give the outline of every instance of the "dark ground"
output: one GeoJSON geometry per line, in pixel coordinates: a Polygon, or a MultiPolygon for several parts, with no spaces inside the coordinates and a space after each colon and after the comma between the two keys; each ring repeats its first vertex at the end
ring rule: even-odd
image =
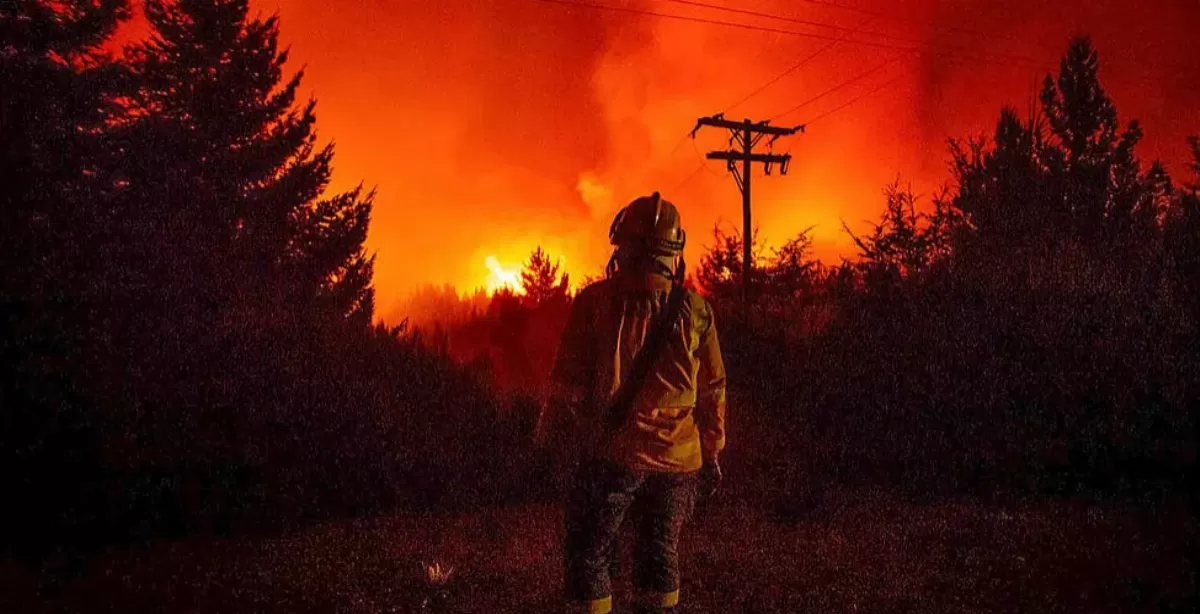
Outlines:
{"type": "MultiPolygon", "coordinates": [[[[881,495],[858,493],[829,496],[822,508],[784,524],[754,506],[731,502],[702,510],[687,537],[684,600],[689,612],[1196,612],[1195,563],[1197,532],[1187,507],[1096,504],[1064,499],[987,506],[971,501],[916,504],[881,495]]],[[[0,565],[0,612],[409,612],[420,597],[422,561],[438,560],[456,568],[448,612],[558,612],[560,514],[555,506],[537,505],[436,517],[394,515],[320,525],[282,537],[195,540],[118,549],[89,558],[76,577],[50,584],[12,562],[0,565]]],[[[628,612],[628,571],[618,585],[617,608],[628,612]]]]}

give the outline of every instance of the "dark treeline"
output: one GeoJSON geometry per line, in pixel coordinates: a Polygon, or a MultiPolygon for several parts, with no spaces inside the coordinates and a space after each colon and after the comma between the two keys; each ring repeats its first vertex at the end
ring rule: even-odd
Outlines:
{"type": "Polygon", "coordinates": [[[953,182],[926,207],[898,183],[886,189],[886,211],[871,231],[854,237],[859,259],[827,268],[809,258],[805,233],[768,255],[748,285],[753,302],[746,320],[734,301],[742,284],[737,237],[719,236],[698,274],[725,317],[731,376],[762,416],[750,420],[755,438],[765,442],[761,475],[788,476],[782,487],[789,506],[831,482],[859,481],[927,493],[1049,492],[1157,496],[1182,488],[1195,460],[1195,412],[1200,394],[1198,263],[1200,142],[1191,140],[1194,157],[1186,186],[1175,186],[1158,162],[1143,168],[1134,151],[1142,133],[1136,122],[1120,127],[1115,107],[1097,79],[1098,55],[1086,39],[1072,42],[1056,77],[1046,77],[1036,116],[1022,119],[1013,109],[1003,110],[992,138],[950,142],[953,182]]]}
{"type": "MultiPolygon", "coordinates": [[[[543,252],[530,258],[522,290],[464,299],[430,291],[424,299],[449,316],[441,325],[416,328],[373,325],[372,258],[363,248],[373,197],[366,189],[327,195],[333,151],[314,135],[314,104],[295,100],[301,76],[287,74],[275,18],[249,19],[245,0],[150,0],[145,4],[152,34],[117,58],[103,53],[130,9],[124,1],[60,2],[0,2],[0,210],[6,239],[0,282],[3,315],[0,446],[0,543],[24,553],[143,537],[286,527],[311,519],[391,508],[430,509],[530,497],[541,483],[524,447],[570,300],[567,283],[543,252]]],[[[744,492],[765,492],[790,509],[830,484],[873,484],[926,492],[1088,492],[1141,495],[1177,490],[1193,467],[1200,293],[1200,143],[1194,141],[1193,175],[1176,185],[1158,164],[1144,168],[1134,153],[1140,129],[1121,125],[1096,76],[1096,55],[1086,40],[1073,43],[1056,78],[1047,78],[1038,117],[1003,112],[992,139],[952,143],[953,182],[927,207],[897,183],[886,191],[887,211],[874,229],[856,237],[862,258],[831,268],[812,259],[807,234],[759,255],[753,279],[741,280],[739,238],[717,232],[694,277],[717,307],[732,385],[730,462],[744,492]]]]}
{"type": "MultiPolygon", "coordinates": [[[[992,137],[949,142],[952,182],[925,204],[898,181],[884,190],[885,213],[866,233],[850,232],[859,252],[856,259],[831,267],[813,258],[808,231],[773,249],[754,243],[754,278],[743,281],[741,236],[716,229],[692,279],[716,305],[731,378],[731,461],[746,480],[744,495],[764,494],[787,511],[820,504],[811,497],[833,485],[868,485],[926,494],[1060,493],[1111,496],[1163,496],[1182,488],[1194,468],[1196,400],[1200,394],[1200,174],[1200,141],[1193,139],[1189,177],[1176,186],[1160,163],[1143,165],[1135,153],[1142,132],[1135,121],[1121,127],[1114,104],[1098,82],[1098,56],[1088,40],[1072,41],[1057,76],[1047,76],[1036,115],[1023,118],[1010,108],[1002,111],[992,137]],[[750,305],[740,303],[744,285],[750,305]]],[[[433,329],[450,353],[504,367],[499,381],[541,384],[565,310],[506,295],[458,299],[452,291],[426,291],[422,300],[455,318],[433,329]]]]}
{"type": "Polygon", "coordinates": [[[440,503],[456,472],[482,465],[467,458],[493,456],[495,404],[483,379],[423,345],[402,327],[373,326],[372,258],[363,249],[373,198],[365,189],[327,195],[333,151],[314,135],[314,103],[296,100],[301,74],[287,74],[275,18],[249,18],[246,0],[150,0],[144,4],[151,33],[116,58],[105,52],[118,25],[131,16],[125,1],[59,2],[19,0],[0,4],[0,210],[5,239],[0,285],[3,314],[0,446],[0,544],[33,554],[53,544],[95,544],[134,537],[279,527],[330,514],[353,514],[392,505],[440,503]]]}
{"type": "Polygon", "coordinates": [[[482,290],[464,295],[451,286],[418,288],[396,311],[406,314],[405,326],[412,325],[417,339],[425,347],[469,365],[477,373],[485,374],[491,385],[505,397],[531,402],[545,389],[561,332],[565,324],[571,303],[570,280],[548,253],[538,247],[525,263],[517,287],[502,287],[490,294],[482,290]]]}

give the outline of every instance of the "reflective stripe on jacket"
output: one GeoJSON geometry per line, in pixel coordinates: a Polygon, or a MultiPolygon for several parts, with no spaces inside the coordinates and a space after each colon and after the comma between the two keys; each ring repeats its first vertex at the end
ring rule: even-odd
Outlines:
{"type": "Polygon", "coordinates": [[[603,437],[604,414],[627,373],[657,315],[665,308],[672,282],[661,274],[619,273],[613,277],[590,285],[576,297],[561,341],[552,376],[555,385],[570,396],[580,400],[581,415],[576,417],[581,442],[599,438],[600,454],[629,468],[650,471],[686,472],[698,470],[704,458],[716,458],[725,444],[725,373],[711,306],[702,295],[688,291],[680,312],[681,324],[669,338],[660,356],[642,384],[629,417],[615,433],[603,437]]]}

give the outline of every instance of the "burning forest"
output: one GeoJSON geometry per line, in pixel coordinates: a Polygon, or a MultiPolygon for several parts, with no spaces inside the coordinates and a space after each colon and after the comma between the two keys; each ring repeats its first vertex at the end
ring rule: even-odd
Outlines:
{"type": "Polygon", "coordinates": [[[1200,20],[1195,1],[968,2],[953,0],[523,0],[388,3],[251,0],[16,0],[0,3],[0,194],[4,227],[0,474],[0,611],[626,612],[1195,612],[1195,441],[1200,378],[1200,59],[1191,48],[1200,20]]]}

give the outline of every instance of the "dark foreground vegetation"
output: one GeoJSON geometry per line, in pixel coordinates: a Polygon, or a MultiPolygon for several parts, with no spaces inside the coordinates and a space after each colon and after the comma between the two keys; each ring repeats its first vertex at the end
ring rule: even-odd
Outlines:
{"type": "MultiPolygon", "coordinates": [[[[86,609],[95,597],[168,609],[235,610],[241,603],[326,603],[366,611],[405,585],[386,574],[403,575],[430,531],[483,530],[487,539],[440,538],[439,547],[465,549],[520,534],[551,550],[553,479],[527,444],[538,396],[571,296],[544,254],[530,261],[523,295],[502,292],[434,329],[373,324],[372,259],[363,249],[372,200],[369,191],[325,194],[333,152],[313,134],[314,104],[295,101],[300,75],[287,76],[274,19],[249,19],[244,0],[151,0],[145,4],[153,35],[116,59],[103,53],[130,7],[118,0],[50,2],[0,2],[0,220],[6,239],[1,271],[0,539],[6,580],[86,609]],[[489,514],[327,523],[390,511],[463,514],[486,508],[489,514]],[[316,522],[327,524],[288,539],[287,531],[316,522]],[[367,586],[341,585],[356,568],[367,586]]],[[[1047,77],[1036,117],[1003,111],[991,138],[951,142],[954,175],[945,192],[924,204],[897,183],[886,191],[887,210],[874,230],[857,238],[862,258],[832,268],[812,260],[805,233],[777,249],[760,249],[753,279],[742,279],[737,237],[717,233],[694,278],[719,311],[733,392],[728,505],[712,511],[730,522],[702,521],[696,592],[715,605],[735,568],[755,570],[758,595],[737,593],[752,611],[793,611],[789,598],[885,605],[888,611],[923,611],[926,598],[945,610],[1013,610],[995,604],[1035,585],[1030,609],[1101,611],[1194,605],[1194,576],[1184,574],[1195,546],[1187,484],[1195,475],[1195,425],[1200,373],[1200,142],[1193,140],[1192,172],[1178,181],[1136,156],[1137,124],[1123,125],[1097,78],[1097,55],[1086,40],[1073,41],[1057,75],[1047,77]],[[860,516],[832,493],[883,492],[890,504],[860,516]],[[1046,494],[1099,507],[1039,503],[1046,494]],[[744,286],[752,300],[744,312],[736,299],[744,286]],[[1142,552],[1147,568],[1120,559],[1142,552]]],[[[511,590],[522,572],[544,589],[555,564],[516,566],[503,558],[480,564],[473,591],[511,590]]]]}
{"type": "MultiPolygon", "coordinates": [[[[821,512],[786,524],[752,503],[728,503],[701,512],[684,544],[686,612],[697,614],[1036,612],[1103,614],[1116,612],[1181,613],[1194,611],[1194,527],[1187,509],[1140,510],[1123,505],[1097,505],[1075,500],[1005,504],[954,501],[922,505],[884,494],[834,492],[821,512]]],[[[36,614],[47,612],[340,612],[369,614],[414,612],[431,591],[424,580],[421,563],[436,560],[455,569],[435,612],[461,614],[560,612],[561,509],[547,505],[516,505],[472,514],[392,515],[325,523],[281,537],[225,539],[204,538],[109,550],[93,557],[86,566],[48,581],[15,566],[0,566],[0,580],[15,589],[0,595],[0,610],[36,614]]],[[[631,581],[627,568],[616,579],[617,608],[629,612],[631,581]]]]}

